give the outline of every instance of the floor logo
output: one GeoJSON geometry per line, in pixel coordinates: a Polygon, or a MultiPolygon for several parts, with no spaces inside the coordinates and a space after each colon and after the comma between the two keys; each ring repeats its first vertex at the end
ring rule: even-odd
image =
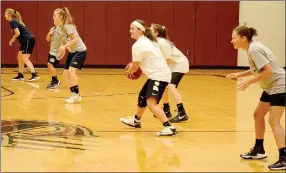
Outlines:
{"type": "Polygon", "coordinates": [[[82,150],[95,150],[95,146],[93,145],[97,136],[89,129],[85,127],[77,125],[71,124],[52,121],[40,121],[18,120],[1,120],[1,139],[2,147],[24,148],[28,149],[49,150],[54,150],[57,148],[64,148],[82,150]]]}

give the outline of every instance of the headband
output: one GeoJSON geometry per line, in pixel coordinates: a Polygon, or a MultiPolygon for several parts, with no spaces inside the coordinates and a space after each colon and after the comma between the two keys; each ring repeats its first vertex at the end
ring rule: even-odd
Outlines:
{"type": "Polygon", "coordinates": [[[132,24],[133,24],[137,27],[144,32],[146,31],[145,27],[143,25],[136,21],[132,22],[132,24]]]}

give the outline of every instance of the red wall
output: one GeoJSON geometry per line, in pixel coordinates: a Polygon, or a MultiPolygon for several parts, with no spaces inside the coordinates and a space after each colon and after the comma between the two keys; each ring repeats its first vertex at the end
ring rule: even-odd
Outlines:
{"type": "MultiPolygon", "coordinates": [[[[87,65],[124,65],[131,61],[131,47],[134,42],[130,37],[129,30],[129,26],[132,21],[136,19],[141,19],[145,21],[149,24],[154,23],[158,23],[166,26],[168,30],[170,38],[176,45],[188,58],[191,64],[195,66],[237,66],[237,54],[230,43],[232,30],[238,24],[239,12],[239,2],[185,2],[187,1],[175,2],[146,1],[138,2],[126,1],[122,2],[116,1],[112,2],[108,1],[104,2],[96,1],[49,1],[44,2],[38,1],[25,2],[21,1],[17,2],[13,1],[1,1],[1,9],[3,14],[7,7],[13,8],[21,13],[24,22],[30,31],[32,31],[36,38],[36,45],[31,59],[36,64],[46,64],[50,44],[46,42],[45,37],[53,23],[52,17],[54,9],[67,6],[70,10],[73,16],[78,29],[79,33],[86,44],[88,49],[87,65]]],[[[12,36],[9,24],[2,14],[1,23],[1,50],[1,64],[16,64],[17,51],[19,48],[19,43],[12,47],[8,45],[9,40],[12,36]]],[[[62,60],[61,64],[65,63],[62,60]]]]}

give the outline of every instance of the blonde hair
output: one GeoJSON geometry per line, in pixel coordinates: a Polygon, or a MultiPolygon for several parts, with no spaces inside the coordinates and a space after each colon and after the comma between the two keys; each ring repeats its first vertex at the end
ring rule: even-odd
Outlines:
{"type": "Polygon", "coordinates": [[[7,8],[5,12],[9,14],[10,16],[11,14],[12,19],[14,19],[18,20],[21,24],[25,26],[25,24],[24,24],[21,16],[19,12],[13,9],[9,8],[7,8]]]}
{"type": "Polygon", "coordinates": [[[68,8],[66,7],[62,8],[59,8],[55,10],[58,14],[60,16],[62,16],[63,23],[62,26],[63,29],[63,26],[67,24],[71,24],[75,26],[74,22],[73,21],[73,17],[72,17],[70,12],[68,8]]]}

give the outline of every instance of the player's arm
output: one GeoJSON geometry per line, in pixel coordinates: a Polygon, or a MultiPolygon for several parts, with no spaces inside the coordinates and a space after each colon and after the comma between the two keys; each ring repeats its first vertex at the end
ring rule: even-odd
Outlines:
{"type": "Polygon", "coordinates": [[[51,35],[54,34],[55,30],[51,29],[53,30],[50,30],[46,37],[46,39],[49,43],[51,40],[51,35]]]}
{"type": "Polygon", "coordinates": [[[66,49],[68,47],[74,46],[77,42],[78,42],[79,38],[76,34],[76,30],[74,26],[70,25],[68,25],[63,29],[65,30],[67,35],[71,38],[72,38],[72,40],[66,43],[63,47],[66,49]]]}
{"type": "Polygon", "coordinates": [[[64,45],[63,44],[64,48],[66,48],[72,46],[77,43],[79,38],[77,37],[75,33],[73,33],[69,35],[72,39],[72,40],[64,45]]]}
{"type": "Polygon", "coordinates": [[[16,29],[12,29],[14,30],[14,34],[12,38],[14,40],[18,39],[16,38],[20,36],[20,32],[18,28],[14,28],[16,29]]]}
{"type": "Polygon", "coordinates": [[[65,44],[65,43],[64,39],[60,39],[61,45],[59,49],[59,54],[58,52],[57,60],[60,60],[64,57],[65,53],[65,49],[61,49],[65,44]]]}
{"type": "Polygon", "coordinates": [[[243,72],[238,73],[237,77],[240,78],[250,76],[254,74],[250,71],[252,70],[248,70],[243,72]]]}
{"type": "Polygon", "coordinates": [[[273,74],[273,70],[271,66],[268,64],[265,65],[265,66],[261,68],[262,70],[262,72],[257,75],[249,80],[251,82],[249,83],[254,83],[268,79],[273,74]]]}
{"type": "Polygon", "coordinates": [[[253,75],[254,74],[250,71],[252,70],[246,70],[248,71],[240,72],[232,73],[226,76],[226,78],[230,79],[234,79],[233,78],[235,79],[249,76],[253,75]]]}
{"type": "Polygon", "coordinates": [[[129,69],[128,71],[127,69],[128,73],[134,74],[132,73],[136,72],[139,68],[140,66],[140,62],[138,61],[134,62],[132,62],[132,64],[130,68],[129,69]]]}
{"type": "Polygon", "coordinates": [[[18,23],[13,20],[10,22],[11,29],[12,29],[14,33],[13,36],[9,42],[9,44],[11,47],[16,40],[18,36],[19,37],[20,36],[20,32],[18,28],[18,23]]]}
{"type": "Polygon", "coordinates": [[[173,63],[174,62],[171,56],[172,50],[173,50],[169,43],[168,43],[164,40],[160,40],[158,44],[161,52],[164,57],[166,60],[168,65],[173,63]]]}
{"type": "Polygon", "coordinates": [[[132,61],[131,65],[129,69],[127,69],[126,73],[128,74],[132,74],[138,70],[140,66],[140,64],[143,58],[143,56],[142,49],[141,51],[143,45],[139,44],[141,45],[138,45],[132,46],[132,61]]]}
{"type": "Polygon", "coordinates": [[[255,50],[251,50],[250,53],[251,56],[253,61],[254,62],[257,69],[258,70],[260,71],[261,69],[261,73],[260,73],[250,80],[251,83],[256,83],[256,82],[264,80],[269,78],[273,74],[273,70],[271,66],[270,64],[269,66],[270,61],[261,53],[261,51],[254,49],[255,50]]]}
{"type": "Polygon", "coordinates": [[[15,28],[14,30],[13,28],[14,34],[10,41],[9,40],[9,44],[11,47],[16,40],[17,38],[18,37],[20,36],[20,32],[18,28],[15,28]]]}

